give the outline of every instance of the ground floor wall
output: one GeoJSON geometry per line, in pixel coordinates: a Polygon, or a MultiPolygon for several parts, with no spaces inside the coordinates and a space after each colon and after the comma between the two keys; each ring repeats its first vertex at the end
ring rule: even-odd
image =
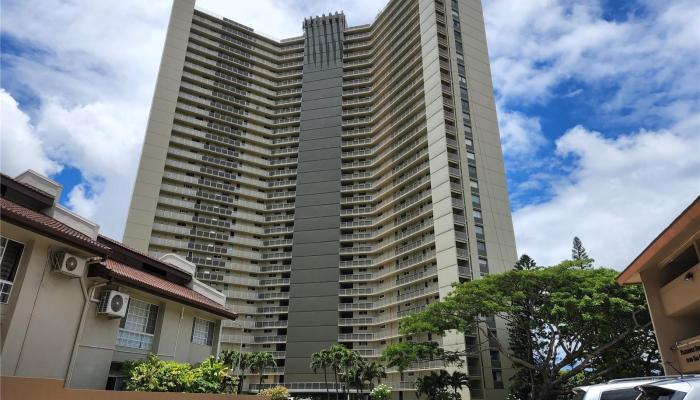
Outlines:
{"type": "Polygon", "coordinates": [[[174,393],[134,392],[96,390],[74,389],[65,389],[63,380],[55,379],[12,377],[2,376],[0,380],[0,397],[4,400],[129,400],[248,400],[264,400],[268,398],[252,395],[208,394],[174,393]]]}

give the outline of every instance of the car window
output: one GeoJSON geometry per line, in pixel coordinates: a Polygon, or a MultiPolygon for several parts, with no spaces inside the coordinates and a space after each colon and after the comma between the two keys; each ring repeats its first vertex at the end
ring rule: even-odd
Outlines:
{"type": "Polygon", "coordinates": [[[623,389],[607,390],[602,392],[601,395],[600,400],[636,400],[641,393],[635,388],[626,388],[628,389],[623,389]]]}
{"type": "Polygon", "coordinates": [[[642,394],[639,398],[639,400],[682,400],[686,398],[686,393],[684,392],[661,388],[645,387],[644,390],[646,392],[642,394]]]}
{"type": "Polygon", "coordinates": [[[574,395],[573,399],[576,400],[582,400],[585,398],[586,392],[582,390],[578,390],[578,389],[574,391],[574,395]]]}

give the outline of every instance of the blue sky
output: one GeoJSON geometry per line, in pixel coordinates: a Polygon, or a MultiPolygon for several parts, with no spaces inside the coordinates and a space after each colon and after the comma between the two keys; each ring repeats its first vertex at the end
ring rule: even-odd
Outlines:
{"type": "MultiPolygon", "coordinates": [[[[694,1],[484,0],[486,27],[518,250],[547,265],[568,257],[572,236],[579,235],[593,257],[602,264],[621,269],[700,192],[700,6],[694,1]]],[[[121,238],[167,25],[170,1],[139,1],[103,2],[52,0],[2,1],[1,105],[2,109],[2,171],[14,175],[29,167],[48,174],[65,186],[61,202],[99,223],[106,234],[121,238]]],[[[222,0],[200,0],[197,5],[278,38],[300,35],[302,17],[343,9],[352,25],[369,23],[386,2],[371,0],[316,0],[233,2],[222,0]]]]}

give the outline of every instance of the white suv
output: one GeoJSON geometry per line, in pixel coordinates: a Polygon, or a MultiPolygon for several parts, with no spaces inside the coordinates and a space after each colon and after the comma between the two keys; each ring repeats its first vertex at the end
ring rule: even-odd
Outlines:
{"type": "Polygon", "coordinates": [[[644,378],[638,378],[620,379],[612,380],[606,383],[587,386],[576,387],[574,390],[576,400],[636,400],[641,394],[637,387],[641,385],[648,384],[658,381],[668,379],[668,377],[648,377],[644,378]]]}
{"type": "Polygon", "coordinates": [[[687,375],[685,376],[667,376],[610,380],[608,383],[574,388],[577,400],[700,400],[700,375],[687,375]]]}
{"type": "Polygon", "coordinates": [[[696,376],[671,379],[660,381],[656,381],[652,383],[641,385],[638,388],[643,394],[637,399],[642,400],[700,400],[700,377],[696,376]]]}

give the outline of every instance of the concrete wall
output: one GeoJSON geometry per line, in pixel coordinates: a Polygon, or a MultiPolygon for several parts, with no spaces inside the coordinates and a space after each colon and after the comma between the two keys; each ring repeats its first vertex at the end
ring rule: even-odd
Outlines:
{"type": "Polygon", "coordinates": [[[143,251],[147,251],[156,209],[174,117],[184,63],[195,0],[174,0],[150,113],[146,133],[123,240],[125,244],[143,251]]]}
{"type": "Polygon", "coordinates": [[[10,224],[2,222],[2,236],[23,243],[25,247],[8,304],[2,306],[3,312],[2,375],[33,376],[64,379],[66,373],[82,311],[83,297],[79,279],[72,279],[57,273],[50,272],[47,260],[50,249],[65,249],[82,256],[92,256],[10,224]]]}
{"type": "MultiPolygon", "coordinates": [[[[426,113],[432,201],[439,289],[440,299],[446,298],[452,288],[452,284],[459,281],[455,235],[451,187],[448,166],[448,159],[440,66],[438,49],[435,4],[434,0],[419,0],[419,7],[421,38],[421,44],[426,113]]],[[[464,350],[464,337],[456,332],[449,332],[443,338],[443,346],[446,350],[459,351],[464,350]]]]}
{"type": "MultiPolygon", "coordinates": [[[[2,375],[66,379],[70,387],[101,389],[105,387],[112,362],[145,358],[148,352],[115,346],[120,319],[109,319],[96,316],[96,303],[91,302],[87,309],[83,330],[78,343],[73,371],[70,375],[68,370],[85,301],[79,278],[70,278],[51,271],[47,259],[51,249],[65,249],[77,255],[88,257],[95,255],[86,254],[11,224],[2,223],[2,236],[25,244],[24,251],[8,304],[0,306],[2,313],[2,375]]],[[[207,313],[127,287],[112,285],[109,287],[124,292],[133,297],[159,306],[159,315],[152,352],[163,359],[196,364],[216,352],[216,346],[204,346],[191,343],[191,335],[194,318],[198,317],[216,322],[214,343],[218,342],[219,318],[207,313]]],[[[95,280],[82,278],[85,289],[95,284],[95,280]]]]}
{"type": "Polygon", "coordinates": [[[299,150],[297,172],[297,189],[290,284],[289,323],[287,333],[287,342],[285,368],[285,378],[290,382],[318,381],[318,376],[309,369],[310,355],[337,342],[338,334],[338,307],[340,195],[341,159],[342,78],[342,43],[345,24],[344,15],[310,19],[305,23],[306,45],[304,57],[299,150]]]}
{"type": "MultiPolygon", "coordinates": [[[[459,8],[464,56],[469,94],[469,103],[479,185],[484,232],[490,273],[500,273],[511,269],[517,259],[517,253],[505,174],[505,170],[496,110],[481,0],[459,0],[459,8]]],[[[485,399],[496,399],[505,397],[505,390],[494,389],[492,378],[488,369],[484,375],[485,389],[485,399]]],[[[501,354],[503,381],[506,387],[512,375],[508,359],[501,354]]],[[[496,319],[498,337],[501,343],[507,343],[507,329],[504,321],[496,319]]],[[[475,235],[469,232],[471,254],[477,254],[475,235]]],[[[486,368],[490,368],[490,360],[487,353],[482,353],[482,363],[486,368]]],[[[472,269],[478,271],[477,257],[472,257],[472,269]]],[[[472,207],[467,207],[468,218],[473,219],[472,207]]],[[[462,141],[464,135],[460,133],[458,139],[462,141]]],[[[452,30],[451,24],[447,23],[448,29],[452,30]]],[[[451,19],[448,6],[448,21],[451,19]]],[[[460,123],[457,128],[462,129],[460,123]]]]}
{"type": "Polygon", "coordinates": [[[206,394],[178,393],[134,392],[96,390],[86,390],[64,389],[63,380],[14,377],[1,377],[0,382],[0,397],[4,400],[129,400],[266,400],[270,398],[254,395],[206,394]]]}

